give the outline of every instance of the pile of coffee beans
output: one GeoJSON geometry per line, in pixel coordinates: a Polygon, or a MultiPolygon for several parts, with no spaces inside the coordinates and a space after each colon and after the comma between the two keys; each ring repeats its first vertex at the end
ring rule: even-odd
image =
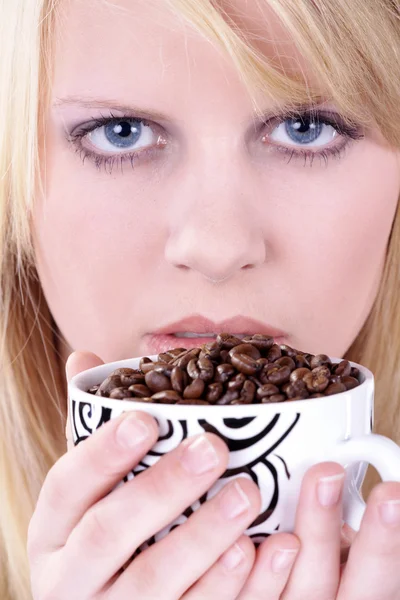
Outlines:
{"type": "Polygon", "coordinates": [[[359,371],[346,360],[334,365],[326,354],[314,355],[296,350],[289,346],[275,344],[273,337],[257,334],[240,339],[228,334],[219,334],[215,342],[193,349],[175,348],[159,355],[156,363],[146,356],[141,359],[139,369],[118,368],[100,384],[92,387],[87,391],[92,394],[113,399],[158,403],[179,404],[215,405],[269,403],[318,398],[350,390],[360,385],[359,371]]]}

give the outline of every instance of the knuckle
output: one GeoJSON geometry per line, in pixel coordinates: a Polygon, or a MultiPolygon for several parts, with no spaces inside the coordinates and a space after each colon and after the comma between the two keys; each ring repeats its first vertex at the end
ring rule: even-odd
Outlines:
{"type": "Polygon", "coordinates": [[[68,474],[65,468],[65,462],[62,457],[58,462],[53,465],[49,471],[45,480],[42,490],[42,499],[51,512],[58,512],[62,511],[63,507],[69,504],[70,487],[68,474]]]}
{"type": "Polygon", "coordinates": [[[116,524],[110,517],[106,509],[98,506],[89,509],[82,518],[78,527],[80,542],[85,549],[93,555],[102,555],[106,552],[112,551],[118,544],[118,536],[116,524]]]}

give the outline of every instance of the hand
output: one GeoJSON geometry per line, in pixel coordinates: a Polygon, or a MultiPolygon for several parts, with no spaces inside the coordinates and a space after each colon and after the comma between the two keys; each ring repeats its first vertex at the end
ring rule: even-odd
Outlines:
{"type": "MultiPolygon", "coordinates": [[[[258,489],[252,481],[242,478],[225,486],[221,492],[201,506],[186,522],[130,562],[130,558],[142,543],[171,522],[208,490],[225,470],[228,462],[228,448],[218,436],[207,434],[187,439],[178,448],[162,457],[156,464],[109,494],[114,487],[147,453],[157,440],[158,430],[155,420],[149,414],[133,411],[107,422],[89,438],[61,457],[48,473],[28,530],[28,549],[33,600],[71,600],[127,600],[132,598],[173,600],[205,597],[222,600],[234,600],[245,583],[254,562],[255,550],[251,540],[242,534],[259,513],[261,500],[258,489]],[[123,438],[118,436],[122,423],[125,427],[123,438]],[[202,590],[211,588],[210,595],[204,596],[202,590]]],[[[74,353],[68,362],[68,376],[101,362],[95,355],[74,353]]]]}
{"type": "Polygon", "coordinates": [[[321,463],[309,470],[304,478],[296,517],[295,534],[276,534],[267,539],[258,549],[253,569],[237,600],[400,600],[400,483],[381,483],[371,492],[360,530],[357,534],[347,526],[341,527],[341,500],[344,477],[344,469],[336,463],[321,463]],[[278,548],[299,549],[297,559],[296,552],[288,552],[286,567],[279,573],[275,573],[272,567],[275,554],[278,548]],[[388,523],[382,519],[383,505],[387,501],[388,523]],[[346,565],[340,566],[340,555],[349,557],[346,565]],[[295,561],[293,568],[289,560],[295,561]]]}

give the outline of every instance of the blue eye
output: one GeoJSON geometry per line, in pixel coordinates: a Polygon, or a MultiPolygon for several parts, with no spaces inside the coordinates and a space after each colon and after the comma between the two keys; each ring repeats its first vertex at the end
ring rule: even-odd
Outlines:
{"type": "Polygon", "coordinates": [[[290,147],[301,146],[309,146],[317,148],[327,145],[331,142],[339,135],[337,129],[331,125],[315,118],[303,116],[293,118],[289,118],[277,125],[267,137],[272,140],[290,147]]]}
{"type": "Polygon", "coordinates": [[[154,130],[142,120],[121,118],[123,119],[114,119],[90,131],[87,136],[91,143],[96,149],[112,153],[117,153],[123,150],[136,150],[156,144],[158,136],[154,130]]]}
{"type": "Polygon", "coordinates": [[[285,128],[288,135],[294,142],[302,144],[309,144],[315,142],[321,134],[324,125],[320,122],[305,118],[297,118],[295,119],[288,119],[285,123],[285,128]]]}

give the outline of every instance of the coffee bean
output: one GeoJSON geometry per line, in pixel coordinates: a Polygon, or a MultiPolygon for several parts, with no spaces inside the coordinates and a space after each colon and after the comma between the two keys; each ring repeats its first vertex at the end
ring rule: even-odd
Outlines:
{"type": "Polygon", "coordinates": [[[221,350],[220,354],[221,362],[227,364],[231,364],[231,359],[228,350],[221,350]]]}
{"type": "Polygon", "coordinates": [[[172,387],[170,379],[166,376],[153,370],[151,370],[145,374],[145,380],[146,384],[153,393],[161,392],[167,390],[171,390],[172,387]]]}
{"type": "Polygon", "coordinates": [[[280,345],[280,348],[283,356],[287,356],[292,358],[297,355],[297,350],[296,350],[291,347],[287,345],[280,345]]]}
{"type": "Polygon", "coordinates": [[[323,392],[329,385],[329,378],[324,373],[316,372],[312,371],[304,376],[303,380],[307,387],[308,391],[312,393],[315,392],[323,392]]]}
{"type": "Polygon", "coordinates": [[[142,357],[139,364],[140,366],[140,370],[145,374],[149,371],[153,370],[154,367],[156,363],[155,363],[148,357],[142,357]]]}
{"type": "Polygon", "coordinates": [[[109,395],[110,399],[124,399],[124,398],[133,396],[134,395],[130,391],[123,387],[117,387],[112,390],[109,395]]]}
{"type": "Polygon", "coordinates": [[[242,341],[234,336],[230,334],[226,334],[222,333],[217,336],[216,341],[219,346],[223,349],[228,350],[232,349],[233,347],[242,343],[242,341]]]}
{"type": "Polygon", "coordinates": [[[201,348],[201,351],[199,356],[200,360],[202,358],[207,358],[211,360],[216,360],[219,358],[221,349],[219,344],[216,341],[208,344],[204,344],[201,348]]]}
{"type": "Polygon", "coordinates": [[[236,375],[227,383],[227,386],[228,390],[241,390],[245,381],[246,381],[246,376],[244,373],[240,373],[236,375]]]}
{"type": "Polygon", "coordinates": [[[129,398],[124,398],[124,400],[131,401],[147,403],[153,403],[154,401],[152,397],[133,397],[129,398]]]}
{"type": "Polygon", "coordinates": [[[199,399],[189,398],[191,399],[186,399],[180,400],[175,403],[178,405],[211,405],[207,401],[199,399]]]}
{"type": "Polygon", "coordinates": [[[90,388],[89,387],[88,393],[92,394],[96,394],[96,393],[98,390],[100,386],[99,385],[95,385],[90,388]]]}
{"type": "Polygon", "coordinates": [[[359,386],[359,383],[357,379],[353,377],[349,376],[343,376],[342,378],[342,382],[345,386],[347,391],[348,390],[354,389],[354,388],[359,386]]]}
{"type": "Polygon", "coordinates": [[[161,362],[170,363],[175,358],[167,353],[162,353],[158,355],[158,361],[161,362]]]}
{"type": "Polygon", "coordinates": [[[288,366],[292,372],[296,367],[295,361],[291,358],[288,356],[283,356],[275,361],[274,363],[275,365],[284,366],[288,366]]]}
{"type": "Polygon", "coordinates": [[[269,361],[273,362],[282,357],[282,351],[279,345],[275,344],[268,350],[268,351],[266,356],[269,361]]]}
{"type": "Polygon", "coordinates": [[[178,366],[184,368],[185,368],[192,359],[197,358],[197,357],[200,353],[200,348],[194,348],[189,350],[188,350],[183,353],[182,354],[177,356],[172,363],[173,366],[178,366]]]}
{"type": "Polygon", "coordinates": [[[307,360],[304,355],[297,354],[293,358],[294,362],[295,360],[296,368],[306,368],[310,369],[310,364],[307,360]]]}
{"type": "Polygon", "coordinates": [[[171,381],[172,389],[178,393],[182,394],[184,389],[188,384],[188,376],[186,372],[180,367],[174,367],[171,373],[171,381]]]}
{"type": "Polygon", "coordinates": [[[335,394],[340,393],[346,391],[346,386],[342,383],[333,383],[328,386],[324,391],[326,396],[335,394]]]}
{"type": "Polygon", "coordinates": [[[282,402],[286,400],[287,399],[285,395],[283,394],[277,394],[273,395],[262,398],[261,403],[271,403],[282,402]]]}
{"type": "Polygon", "coordinates": [[[299,379],[289,384],[285,391],[286,395],[290,398],[299,398],[303,399],[308,397],[309,395],[306,385],[303,380],[299,379]]]}
{"type": "Polygon", "coordinates": [[[217,366],[216,370],[215,379],[216,382],[220,382],[224,383],[229,380],[229,379],[235,372],[235,370],[233,366],[229,364],[225,363],[222,364],[217,366]]]}
{"type": "Polygon", "coordinates": [[[209,358],[203,357],[204,358],[199,358],[198,363],[197,365],[200,370],[200,379],[204,380],[205,381],[210,381],[213,379],[214,373],[214,366],[212,362],[209,358]]]}
{"type": "Polygon", "coordinates": [[[240,401],[246,404],[251,404],[253,401],[256,391],[256,385],[252,382],[249,380],[245,380],[244,384],[240,393],[240,401]]]}
{"type": "Polygon", "coordinates": [[[200,371],[197,366],[197,359],[191,359],[188,364],[187,366],[187,370],[188,374],[192,379],[196,379],[200,377],[200,371]]]}
{"type": "Polygon", "coordinates": [[[234,400],[238,399],[239,397],[239,391],[235,390],[228,390],[225,394],[218,399],[216,403],[218,405],[225,405],[229,404],[234,400]]]}
{"type": "Polygon", "coordinates": [[[277,367],[273,370],[269,372],[268,377],[269,382],[275,385],[280,386],[285,383],[289,381],[291,372],[289,366],[285,366],[281,367],[277,367]]]}
{"type": "Polygon", "coordinates": [[[358,380],[359,380],[360,374],[360,370],[357,368],[352,366],[350,376],[356,378],[358,380]]]}
{"type": "Polygon", "coordinates": [[[320,366],[312,369],[312,372],[316,375],[323,375],[328,378],[330,378],[331,374],[331,373],[330,369],[326,366],[320,366]]]}
{"type": "Polygon", "coordinates": [[[128,391],[133,393],[134,396],[139,397],[147,397],[151,396],[152,392],[151,391],[146,385],[140,384],[134,384],[128,388],[128,391]]]}
{"type": "Polygon", "coordinates": [[[235,366],[238,371],[247,375],[254,375],[259,370],[259,366],[256,361],[250,356],[246,354],[235,354],[231,356],[232,365],[235,366]]]}
{"type": "Polygon", "coordinates": [[[261,358],[261,354],[259,350],[254,346],[251,344],[239,344],[231,349],[229,352],[231,359],[234,354],[243,354],[247,355],[251,357],[255,360],[257,360],[261,358]]]}
{"type": "Polygon", "coordinates": [[[104,397],[109,397],[112,390],[116,388],[121,387],[121,381],[120,376],[116,375],[110,375],[102,382],[97,391],[96,395],[104,397]]]}
{"type": "Polygon", "coordinates": [[[155,394],[153,394],[152,398],[154,402],[165,403],[174,403],[180,400],[182,400],[182,397],[176,392],[172,390],[165,390],[159,392],[155,394]]]}
{"type": "Polygon", "coordinates": [[[337,375],[335,374],[330,376],[330,384],[337,383],[341,383],[342,381],[342,379],[340,375],[337,375]]]}
{"type": "Polygon", "coordinates": [[[258,388],[256,394],[258,399],[260,400],[266,397],[274,395],[279,394],[279,388],[271,383],[267,383],[258,388]]]}
{"type": "Polygon", "coordinates": [[[205,383],[202,379],[198,378],[186,387],[184,391],[183,396],[185,399],[196,399],[201,397],[204,391],[205,387],[205,383]]]}
{"type": "Polygon", "coordinates": [[[206,395],[206,399],[209,403],[213,404],[216,403],[219,398],[223,395],[223,384],[219,382],[215,382],[208,385],[207,393],[206,395]]]}
{"type": "Polygon", "coordinates": [[[292,372],[290,376],[290,381],[293,382],[299,380],[303,380],[304,376],[311,372],[309,368],[301,367],[303,368],[298,368],[293,371],[292,372]]]}
{"type": "Polygon", "coordinates": [[[345,360],[342,360],[338,365],[334,366],[334,370],[333,371],[335,375],[342,376],[350,376],[351,370],[351,365],[349,361],[345,360]]]}
{"type": "Polygon", "coordinates": [[[176,357],[184,352],[188,351],[187,350],[186,348],[177,348],[169,350],[165,353],[170,356],[171,356],[172,359],[175,359],[176,357]]]}
{"type": "Polygon", "coordinates": [[[115,370],[110,374],[110,377],[115,376],[130,376],[140,374],[140,371],[135,369],[129,368],[119,368],[115,370]]]}
{"type": "Polygon", "coordinates": [[[143,373],[136,373],[132,375],[121,375],[121,385],[125,387],[128,387],[135,384],[143,384],[145,380],[145,377],[143,373]]]}
{"type": "Polygon", "coordinates": [[[327,355],[323,354],[319,354],[319,355],[314,356],[311,360],[310,364],[312,369],[313,369],[320,366],[329,366],[332,364],[330,359],[327,355]]]}
{"type": "Polygon", "coordinates": [[[241,341],[253,344],[257,349],[261,351],[265,351],[270,349],[274,343],[274,338],[270,336],[259,334],[255,334],[251,336],[247,336],[241,341]]]}
{"type": "Polygon", "coordinates": [[[173,369],[174,368],[172,364],[156,362],[154,365],[153,371],[160,373],[169,377],[170,377],[173,369]]]}

